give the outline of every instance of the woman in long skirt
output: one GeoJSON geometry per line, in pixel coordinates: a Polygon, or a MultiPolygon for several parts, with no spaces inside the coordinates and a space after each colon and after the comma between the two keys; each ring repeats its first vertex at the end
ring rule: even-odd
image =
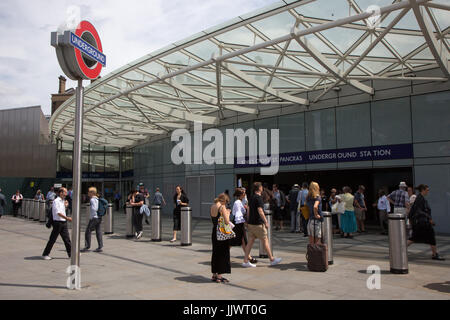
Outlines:
{"type": "Polygon", "coordinates": [[[341,201],[345,202],[345,212],[341,216],[341,228],[343,232],[341,236],[347,238],[353,238],[352,233],[357,232],[357,226],[356,219],[354,211],[354,196],[350,193],[352,192],[351,188],[347,186],[343,188],[344,194],[340,195],[341,201]]]}
{"type": "Polygon", "coordinates": [[[436,242],[435,234],[433,226],[435,225],[432,219],[431,214],[431,210],[429,205],[425,197],[429,192],[429,186],[421,184],[417,188],[420,192],[419,194],[414,202],[413,206],[410,211],[409,217],[412,224],[412,235],[408,242],[408,246],[414,243],[420,243],[429,244],[431,248],[432,252],[432,260],[446,260],[437,253],[436,242]]]}

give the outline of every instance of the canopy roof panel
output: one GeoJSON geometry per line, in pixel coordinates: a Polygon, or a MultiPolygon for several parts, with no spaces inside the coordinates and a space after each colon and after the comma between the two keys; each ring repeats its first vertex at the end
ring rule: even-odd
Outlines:
{"type": "MultiPolygon", "coordinates": [[[[237,113],[258,114],[258,107],[265,104],[292,104],[308,106],[317,102],[336,85],[349,84],[361,92],[373,94],[373,90],[366,80],[376,79],[401,80],[424,80],[424,77],[413,77],[416,71],[432,68],[440,68],[443,77],[426,77],[430,81],[445,81],[449,79],[450,17],[450,6],[444,1],[418,0],[378,0],[380,19],[375,27],[371,24],[373,13],[364,11],[375,1],[359,0],[307,0],[293,1],[285,0],[204,31],[145,56],[97,80],[85,89],[84,138],[87,144],[132,147],[155,135],[164,134],[178,128],[189,128],[189,122],[196,121],[217,125],[224,119],[227,109],[237,113]],[[315,90],[323,90],[313,101],[304,100],[298,95],[315,90]]],[[[55,112],[50,121],[50,129],[59,140],[73,141],[75,97],[71,97],[55,112]]]]}

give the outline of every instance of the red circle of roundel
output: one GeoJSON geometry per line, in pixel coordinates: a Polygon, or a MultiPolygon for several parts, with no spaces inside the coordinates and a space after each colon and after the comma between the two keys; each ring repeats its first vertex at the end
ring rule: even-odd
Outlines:
{"type": "MultiPolygon", "coordinates": [[[[90,79],[96,79],[100,74],[103,66],[98,62],[93,69],[88,67],[83,60],[81,51],[75,48],[75,54],[78,66],[85,76],[90,79]]],[[[81,21],[77,28],[75,32],[76,35],[81,38],[84,33],[87,32],[91,34],[94,38],[96,42],[97,49],[101,52],[103,52],[101,43],[100,38],[95,28],[90,22],[86,21],[81,21]]]]}

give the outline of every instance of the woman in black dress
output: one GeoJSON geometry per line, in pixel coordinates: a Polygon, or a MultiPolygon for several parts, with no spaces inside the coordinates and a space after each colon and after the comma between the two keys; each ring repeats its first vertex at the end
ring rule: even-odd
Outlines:
{"type": "Polygon", "coordinates": [[[222,276],[222,274],[231,274],[230,248],[230,240],[220,241],[217,240],[217,227],[220,216],[223,216],[226,225],[230,223],[230,210],[225,207],[229,199],[225,194],[220,194],[211,207],[210,211],[211,219],[213,223],[212,238],[212,247],[211,270],[213,275],[211,280],[218,283],[227,283],[230,281],[222,276]]]}
{"type": "Polygon", "coordinates": [[[176,239],[177,231],[181,230],[181,208],[183,207],[187,207],[189,203],[189,200],[181,186],[177,186],[176,188],[176,192],[173,198],[174,200],[175,207],[173,213],[173,219],[174,223],[173,230],[173,236],[172,240],[169,241],[172,243],[176,241],[176,239]]]}
{"type": "Polygon", "coordinates": [[[446,260],[437,253],[436,244],[435,234],[433,226],[435,225],[432,219],[431,214],[431,210],[427,201],[425,197],[429,192],[429,186],[421,184],[416,189],[420,192],[415,201],[411,209],[409,214],[409,218],[412,223],[412,235],[408,242],[408,246],[414,243],[420,243],[429,244],[431,247],[433,260],[446,260]]]}

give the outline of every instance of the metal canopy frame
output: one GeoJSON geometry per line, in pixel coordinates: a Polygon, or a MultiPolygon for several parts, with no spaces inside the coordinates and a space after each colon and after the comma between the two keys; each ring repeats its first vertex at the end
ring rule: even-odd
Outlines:
{"type": "MultiPolygon", "coordinates": [[[[320,15],[323,7],[331,3],[327,0],[307,1],[283,1],[255,14],[237,18],[231,23],[205,31],[190,39],[172,45],[142,58],[96,81],[85,89],[84,139],[91,144],[106,145],[122,148],[133,147],[156,135],[166,134],[177,128],[190,128],[190,122],[200,121],[208,125],[217,125],[228,116],[239,114],[259,114],[259,106],[270,104],[308,106],[319,101],[335,86],[347,84],[366,94],[374,95],[370,80],[449,81],[450,35],[450,6],[439,1],[423,0],[380,0],[380,23],[373,29],[367,21],[373,13],[361,10],[364,0],[333,0],[339,18],[334,21],[320,15]],[[443,73],[434,77],[418,77],[414,72],[439,68],[443,73]],[[312,101],[306,99],[305,94],[315,90],[323,91],[312,101]]],[[[73,140],[75,109],[75,97],[64,103],[51,118],[50,130],[57,139],[73,140]]]]}

